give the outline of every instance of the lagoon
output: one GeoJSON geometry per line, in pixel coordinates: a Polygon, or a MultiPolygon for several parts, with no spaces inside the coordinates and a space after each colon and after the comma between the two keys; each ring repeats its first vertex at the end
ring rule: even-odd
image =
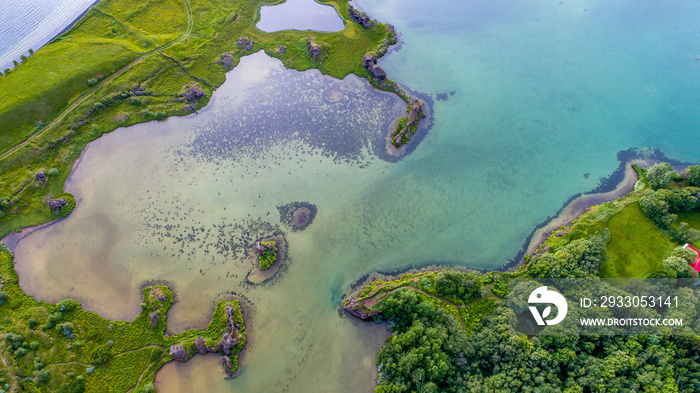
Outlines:
{"type": "Polygon", "coordinates": [[[261,392],[288,391],[372,391],[375,353],[387,331],[370,324],[356,325],[339,310],[341,296],[357,280],[370,272],[403,269],[434,263],[481,269],[501,268],[516,256],[534,226],[556,212],[571,195],[591,190],[618,167],[617,152],[631,148],[655,147],[676,160],[699,161],[698,125],[700,31],[695,27],[700,7],[690,0],[661,5],[652,1],[523,3],[512,0],[485,2],[361,0],[356,3],[375,18],[394,24],[402,36],[402,46],[379,61],[390,77],[409,89],[432,97],[433,128],[413,145],[413,152],[397,161],[385,155],[385,131],[406,105],[393,96],[372,90],[364,81],[351,76],[340,82],[314,71],[296,72],[260,53],[244,58],[200,114],[120,129],[90,144],[66,186],[79,202],[71,217],[21,238],[15,248],[20,284],[30,294],[51,301],[74,296],[88,308],[110,318],[133,318],[139,311],[138,287],[147,280],[169,281],[180,298],[168,317],[173,331],[205,325],[217,297],[232,293],[250,301],[251,341],[238,380],[222,381],[206,357],[190,365],[167,365],[156,381],[168,391],[197,391],[207,381],[207,391],[261,392]],[[271,282],[251,286],[245,278],[250,266],[239,247],[277,228],[286,233],[291,259],[271,282]],[[277,207],[295,201],[314,203],[319,211],[314,221],[305,231],[293,232],[281,225],[277,207]],[[186,376],[193,368],[212,377],[204,379],[186,376]],[[166,381],[182,374],[178,389],[166,381]]]}

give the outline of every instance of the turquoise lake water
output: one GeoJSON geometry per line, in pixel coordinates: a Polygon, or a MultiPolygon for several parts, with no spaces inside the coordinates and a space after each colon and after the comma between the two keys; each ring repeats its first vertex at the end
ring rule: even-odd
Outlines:
{"type": "Polygon", "coordinates": [[[239,379],[224,382],[214,365],[219,359],[206,357],[187,365],[169,364],[157,377],[161,391],[260,392],[371,392],[375,353],[386,332],[371,324],[358,325],[338,312],[340,297],[352,283],[370,272],[403,269],[434,263],[485,269],[501,268],[515,257],[533,228],[561,208],[572,195],[593,189],[618,167],[617,152],[632,148],[656,148],[675,160],[700,162],[697,113],[700,100],[700,4],[695,2],[604,1],[475,1],[359,0],[356,4],[375,18],[394,24],[402,37],[401,45],[379,61],[390,77],[409,89],[430,97],[434,125],[410,154],[396,162],[386,160],[384,132],[405,106],[394,97],[371,90],[365,82],[351,76],[340,82],[317,73],[284,70],[281,63],[260,53],[244,58],[203,111],[196,115],[134,126],[111,133],[90,145],[66,186],[79,202],[70,218],[20,239],[15,251],[20,283],[29,294],[51,301],[74,296],[88,308],[111,318],[133,318],[139,311],[138,286],[154,278],[172,283],[180,299],[168,316],[172,331],[205,326],[215,298],[230,291],[252,302],[250,346],[239,379]],[[285,232],[292,261],[266,285],[250,285],[244,278],[251,267],[240,249],[251,239],[278,229],[285,232]],[[297,201],[313,202],[319,210],[314,222],[304,231],[292,232],[281,224],[277,206],[297,201]]]}

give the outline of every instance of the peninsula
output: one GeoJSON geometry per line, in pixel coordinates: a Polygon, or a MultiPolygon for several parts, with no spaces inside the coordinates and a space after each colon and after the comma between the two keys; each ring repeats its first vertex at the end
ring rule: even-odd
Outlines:
{"type": "MultiPolygon", "coordinates": [[[[544,391],[582,392],[633,386],[635,390],[693,392],[699,388],[698,335],[587,335],[529,336],[515,331],[509,321],[512,311],[505,300],[512,289],[508,278],[584,278],[595,283],[604,278],[696,278],[697,248],[700,244],[700,166],[691,166],[679,174],[666,162],[645,169],[634,166],[640,178],[633,190],[623,197],[591,207],[571,223],[556,230],[545,240],[515,273],[491,272],[482,274],[445,269],[405,274],[398,278],[375,277],[343,305],[355,317],[389,322],[393,335],[378,353],[377,366],[379,370],[376,393],[397,392],[544,391]],[[617,367],[619,361],[623,361],[628,366],[617,367]]],[[[698,322],[698,298],[683,287],[678,294],[688,294],[688,302],[675,315],[694,327],[698,322]]]]}

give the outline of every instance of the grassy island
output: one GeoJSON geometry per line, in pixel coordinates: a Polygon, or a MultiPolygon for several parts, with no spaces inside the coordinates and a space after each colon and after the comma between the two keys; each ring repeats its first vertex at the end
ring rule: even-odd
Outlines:
{"type": "MultiPolygon", "coordinates": [[[[606,391],[695,392],[700,391],[700,337],[696,335],[650,335],[612,336],[594,335],[527,336],[517,333],[509,323],[509,311],[504,300],[509,292],[506,277],[544,278],[551,277],[578,277],[598,281],[601,277],[686,278],[697,276],[689,264],[694,262],[698,255],[679,246],[689,243],[697,245],[700,240],[700,166],[692,166],[679,175],[667,164],[658,164],[648,169],[635,168],[640,178],[632,192],[622,198],[592,207],[570,224],[554,231],[517,272],[466,273],[449,269],[406,274],[394,279],[376,279],[365,286],[359,294],[345,302],[344,308],[355,316],[389,322],[393,335],[378,353],[377,364],[380,373],[376,393],[423,392],[602,392],[606,391]]],[[[700,288],[685,292],[691,299],[675,313],[693,326],[700,324],[700,288]]]]}
{"type": "Polygon", "coordinates": [[[256,249],[258,254],[259,260],[259,266],[260,270],[267,270],[276,262],[277,258],[277,248],[276,241],[263,241],[256,244],[256,249]]]}
{"type": "MultiPolygon", "coordinates": [[[[344,30],[330,33],[288,30],[268,34],[255,27],[261,6],[282,3],[277,0],[101,0],[70,31],[38,50],[9,72],[0,77],[0,91],[11,92],[0,104],[0,198],[3,202],[0,214],[0,236],[67,215],[74,206],[73,198],[63,191],[63,184],[87,143],[119,127],[193,113],[207,104],[214,90],[224,82],[226,72],[237,65],[241,57],[263,49],[270,56],[280,59],[286,67],[301,70],[315,68],[336,78],[342,78],[351,73],[365,78],[377,88],[397,93],[409,105],[406,125],[416,117],[410,118],[416,101],[407,96],[376,64],[364,64],[364,54],[374,53],[373,62],[386,53],[389,46],[398,40],[392,26],[374,21],[350,7],[347,0],[325,0],[320,2],[334,7],[345,23],[344,30]],[[45,201],[66,198],[66,204],[54,209],[49,208],[45,201]],[[38,174],[51,172],[40,182],[38,174]]],[[[402,132],[399,144],[407,142],[411,132],[402,132]]]]}
{"type": "Polygon", "coordinates": [[[174,360],[185,361],[198,352],[203,354],[209,352],[221,354],[224,367],[229,372],[235,371],[238,365],[238,355],[247,341],[239,301],[220,301],[206,330],[189,330],[177,335],[165,336],[167,312],[173,303],[173,295],[166,286],[154,286],[143,288],[142,313],[132,322],[110,321],[82,309],[79,303],[70,299],[54,304],[37,301],[23,293],[19,287],[10,251],[1,246],[0,251],[0,326],[0,390],[8,392],[22,391],[33,392],[152,392],[156,372],[166,363],[174,360]]]}

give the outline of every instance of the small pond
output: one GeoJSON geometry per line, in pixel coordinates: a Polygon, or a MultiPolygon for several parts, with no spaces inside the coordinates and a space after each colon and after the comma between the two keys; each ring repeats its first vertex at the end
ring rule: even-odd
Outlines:
{"type": "Polygon", "coordinates": [[[260,21],[255,25],[261,30],[267,32],[272,32],[291,29],[298,30],[310,30],[330,32],[339,31],[344,28],[343,21],[332,6],[320,4],[313,0],[288,0],[281,4],[272,6],[263,6],[260,11],[261,15],[260,21]]]}

